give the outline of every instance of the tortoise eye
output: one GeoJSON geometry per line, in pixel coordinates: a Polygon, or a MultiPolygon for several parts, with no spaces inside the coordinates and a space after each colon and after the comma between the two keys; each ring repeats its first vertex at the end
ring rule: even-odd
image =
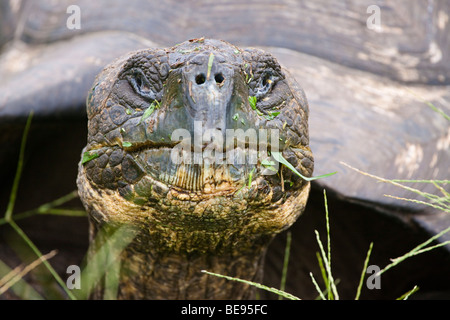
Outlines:
{"type": "Polygon", "coordinates": [[[272,88],[276,80],[276,78],[273,74],[269,72],[265,72],[261,77],[256,88],[255,89],[255,96],[259,98],[264,96],[271,91],[272,88]]]}
{"type": "Polygon", "coordinates": [[[143,97],[152,101],[156,99],[156,94],[153,92],[152,87],[150,83],[145,75],[141,70],[136,69],[131,72],[131,74],[127,77],[129,82],[133,88],[135,92],[143,97]]]}

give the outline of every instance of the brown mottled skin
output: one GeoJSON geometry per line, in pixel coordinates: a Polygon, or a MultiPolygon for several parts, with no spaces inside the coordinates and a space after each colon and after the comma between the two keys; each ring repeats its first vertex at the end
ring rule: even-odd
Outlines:
{"type": "MultiPolygon", "coordinates": [[[[131,226],[134,231],[134,239],[122,253],[118,297],[122,299],[247,299],[253,297],[254,289],[248,285],[204,274],[204,270],[258,282],[262,279],[264,256],[268,245],[275,235],[289,227],[303,211],[307,201],[310,185],[281,165],[276,167],[277,173],[269,175],[260,158],[256,164],[183,163],[175,165],[169,155],[179,142],[172,132],[182,127],[195,137],[195,122],[202,124],[202,135],[209,129],[224,135],[227,129],[239,130],[258,129],[279,130],[278,142],[270,141],[269,151],[278,144],[283,155],[303,176],[311,176],[313,171],[313,157],[308,145],[308,106],[304,93],[287,71],[281,67],[273,56],[261,50],[251,49],[243,50],[223,41],[204,39],[194,39],[168,49],[149,49],[130,53],[111,64],[99,74],[87,99],[88,123],[88,143],[82,154],[92,157],[80,163],[78,180],[79,194],[89,214],[92,241],[102,227],[131,226]],[[256,111],[249,102],[249,97],[257,97],[256,111]],[[154,112],[145,112],[152,107],[154,112]]],[[[101,298],[102,287],[101,283],[94,297],[101,298]]]]}

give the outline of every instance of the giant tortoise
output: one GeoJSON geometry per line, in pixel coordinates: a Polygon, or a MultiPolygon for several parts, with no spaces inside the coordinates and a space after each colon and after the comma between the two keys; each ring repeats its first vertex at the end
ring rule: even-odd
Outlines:
{"type": "MultiPolygon", "coordinates": [[[[426,100],[449,114],[450,84],[448,2],[436,1],[431,5],[398,1],[395,5],[377,1],[353,1],[331,5],[329,1],[276,2],[250,1],[238,6],[233,1],[184,3],[148,1],[35,1],[0,1],[0,104],[2,207],[5,211],[14,177],[24,125],[31,110],[34,114],[14,214],[26,211],[74,191],[80,162],[79,191],[90,214],[91,238],[105,222],[105,212],[99,209],[101,202],[122,211],[125,206],[148,209],[164,203],[168,219],[158,227],[137,211],[123,210],[136,218],[139,231],[158,229],[157,236],[140,237],[125,251],[122,262],[126,271],[120,290],[122,298],[249,298],[253,293],[248,286],[217,279],[181,265],[205,268],[279,287],[288,227],[292,237],[286,291],[305,299],[318,297],[308,273],[320,278],[314,229],[325,235],[324,188],[330,215],[332,266],[341,298],[354,298],[369,243],[374,243],[370,263],[381,267],[449,226],[448,213],[417,202],[424,200],[411,191],[380,182],[349,167],[389,179],[449,179],[450,134],[448,118],[428,107],[426,100]],[[312,181],[306,208],[304,195],[310,184],[281,165],[278,174],[251,177],[263,168],[239,167],[233,172],[222,172],[223,183],[211,186],[196,177],[206,174],[205,169],[189,168],[184,170],[184,182],[171,176],[171,168],[163,166],[164,148],[174,147],[170,134],[178,124],[186,124],[189,109],[218,131],[234,128],[279,128],[290,133],[280,137],[280,145],[301,151],[281,154],[306,176],[338,172],[332,176],[312,181]],[[234,227],[228,238],[202,239],[198,233],[186,231],[184,243],[166,241],[181,234],[171,223],[182,216],[195,232],[200,220],[218,232],[234,227]],[[226,111],[212,122],[221,110],[187,84],[214,85],[234,93],[226,111]],[[183,194],[166,194],[168,185],[211,200],[197,212],[194,205],[179,209],[183,194]],[[149,248],[164,247],[164,243],[176,243],[175,254],[158,256],[149,248]],[[265,222],[274,211],[291,216],[277,225],[265,222]],[[163,134],[156,144],[139,140],[144,126],[144,136],[163,134]],[[136,155],[151,173],[143,175],[131,159],[136,155]],[[157,279],[142,275],[142,267],[156,269],[157,279]],[[152,132],[150,123],[163,115],[168,117],[152,132]],[[375,29],[370,24],[371,14],[380,14],[381,20],[375,29]],[[118,142],[111,151],[99,142],[110,139],[118,142]],[[217,217],[231,212],[233,222],[228,224],[217,217]],[[230,250],[237,254],[211,253],[213,249],[230,250]],[[296,198],[289,206],[269,206],[296,198]],[[123,172],[114,171],[113,161],[119,162],[123,172]],[[168,173],[164,179],[140,179],[168,173]],[[251,210],[242,204],[252,197],[253,205],[251,210]],[[162,93],[174,87],[170,100],[162,93]],[[192,111],[198,100],[203,109],[192,111]],[[247,98],[256,97],[254,106],[247,98]],[[200,66],[204,72],[191,71],[200,66]],[[314,157],[314,174],[310,149],[314,157]]],[[[361,298],[396,298],[418,284],[417,298],[448,297],[450,284],[450,254],[448,245],[407,260],[382,275],[380,288],[364,288],[361,298]]],[[[58,248],[58,254],[50,261],[65,280],[69,265],[81,265],[88,248],[89,228],[86,217],[37,216],[16,220],[43,253],[58,248]]],[[[34,260],[10,226],[2,224],[1,260],[11,266],[34,260]]],[[[24,278],[45,296],[44,284],[49,276],[44,268],[24,278]]],[[[433,185],[416,182],[407,185],[438,195],[443,192],[433,185]]],[[[18,292],[10,289],[3,297],[14,298],[18,292]]],[[[82,207],[77,198],[69,205],[82,207]]]]}

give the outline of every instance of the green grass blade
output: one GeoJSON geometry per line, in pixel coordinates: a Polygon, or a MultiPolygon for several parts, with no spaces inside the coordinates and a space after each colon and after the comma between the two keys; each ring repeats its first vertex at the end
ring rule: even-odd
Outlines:
{"type": "MultiPolygon", "coordinates": [[[[22,279],[18,279],[18,280],[10,289],[16,296],[24,300],[43,300],[44,298],[30,285],[22,279]]],[[[10,267],[0,260],[0,289],[3,283],[5,283],[7,279],[5,278],[7,274],[12,274],[10,273],[14,271],[10,267]]]]}
{"type": "MultiPolygon", "coordinates": [[[[393,180],[382,178],[372,174],[370,174],[355,168],[344,162],[339,162],[343,165],[359,173],[377,180],[381,182],[389,183],[396,186],[412,192],[417,194],[425,198],[430,200],[432,202],[438,201],[440,204],[444,203],[444,210],[448,212],[449,210],[445,208],[446,207],[445,202],[449,200],[443,199],[435,195],[428,193],[422,191],[417,189],[406,186],[393,180]]],[[[436,205],[426,202],[421,203],[424,204],[435,207],[436,205]]],[[[409,199],[406,201],[410,201],[420,203],[419,200],[409,199]]],[[[416,182],[421,180],[406,180],[409,182],[416,182]]],[[[438,210],[443,208],[438,206],[438,210]]],[[[427,181],[426,179],[421,181],[427,181]]],[[[400,200],[406,200],[405,198],[400,200]]],[[[395,180],[398,181],[403,181],[401,180],[395,180]]],[[[388,197],[393,197],[392,195],[388,197]]]]}
{"type": "Polygon", "coordinates": [[[450,121],[450,116],[445,113],[444,111],[437,107],[432,103],[422,98],[416,94],[411,90],[407,88],[407,92],[408,91],[415,97],[423,102],[434,111],[438,113],[446,119],[450,121]]]}
{"type": "Polygon", "coordinates": [[[450,203],[450,193],[446,191],[443,187],[438,184],[438,182],[434,181],[432,181],[432,183],[444,196],[448,203],[449,201],[450,203]]]}
{"type": "MultiPolygon", "coordinates": [[[[40,214],[41,215],[57,215],[61,216],[78,217],[85,217],[87,216],[86,211],[82,210],[72,209],[49,209],[44,212],[39,212],[38,209],[28,211],[17,214],[14,214],[14,221],[16,221],[29,217],[40,214]]],[[[0,218],[0,225],[2,225],[8,223],[5,218],[0,218]]]]}
{"type": "Polygon", "coordinates": [[[402,256],[394,259],[392,259],[392,263],[391,263],[377,273],[377,276],[379,276],[391,268],[397,265],[403,261],[411,257],[436,248],[439,247],[446,245],[450,243],[450,241],[447,241],[434,246],[423,249],[421,248],[423,248],[433,241],[437,239],[445,234],[450,232],[450,227],[448,227],[434,236],[424,242],[420,244],[410,251],[402,256]]]}
{"type": "Polygon", "coordinates": [[[450,180],[432,180],[420,179],[416,180],[402,179],[390,179],[389,181],[401,183],[431,183],[446,184],[450,184],[450,180]]]}
{"type": "Polygon", "coordinates": [[[339,297],[336,286],[336,282],[333,277],[331,271],[331,245],[330,230],[329,215],[327,198],[326,194],[326,190],[324,190],[324,199],[326,218],[327,244],[327,252],[325,252],[322,242],[321,243],[319,232],[315,230],[316,235],[316,239],[320,249],[320,253],[316,251],[316,254],[321,272],[324,283],[325,283],[326,289],[325,291],[328,297],[328,300],[339,299],[339,297]]]}
{"type": "MultiPolygon", "coordinates": [[[[318,262],[322,277],[323,281],[326,286],[330,284],[329,283],[325,267],[324,268],[323,260],[319,252],[316,252],[316,255],[318,262]]],[[[329,291],[329,288],[326,288],[327,292],[329,291]]]]}
{"type": "Polygon", "coordinates": [[[26,266],[22,267],[20,266],[11,271],[10,273],[0,280],[0,295],[10,289],[18,283],[21,282],[23,277],[40,264],[45,261],[46,261],[56,255],[56,250],[54,250],[49,253],[45,255],[40,257],[26,266]]]}
{"type": "Polygon", "coordinates": [[[264,285],[254,282],[237,278],[223,275],[211,272],[205,270],[201,270],[201,272],[206,273],[206,274],[233,281],[235,281],[247,284],[255,287],[261,289],[274,293],[288,299],[293,300],[300,300],[300,298],[288,293],[272,287],[268,287],[264,285]]]}
{"type": "Polygon", "coordinates": [[[450,244],[450,240],[443,242],[430,247],[429,247],[416,251],[414,255],[418,255],[435,249],[440,247],[445,246],[450,244]]]}
{"type": "MultiPolygon", "coordinates": [[[[14,214],[14,221],[18,221],[18,220],[32,216],[38,214],[49,214],[65,216],[71,216],[75,217],[86,216],[86,212],[84,210],[72,209],[55,209],[56,206],[62,205],[78,197],[78,192],[75,190],[68,194],[61,197],[57,199],[42,205],[37,208],[27,211],[16,214],[14,214]]],[[[0,218],[0,225],[8,223],[7,218],[0,218]]]]}
{"type": "Polygon", "coordinates": [[[133,229],[127,226],[122,227],[111,231],[100,230],[96,237],[95,242],[92,244],[96,249],[90,252],[88,262],[81,274],[81,289],[76,291],[76,298],[83,300],[88,299],[92,292],[101,280],[107,271],[109,274],[110,279],[105,279],[108,286],[108,291],[106,294],[108,298],[112,298],[117,290],[114,277],[117,277],[118,259],[122,252],[134,238],[136,233],[133,229]]]}
{"type": "Polygon", "coordinates": [[[332,274],[331,269],[331,267],[329,263],[321,241],[320,238],[319,232],[315,229],[316,239],[319,246],[322,257],[324,261],[325,268],[327,272],[327,277],[330,284],[330,287],[335,299],[338,300],[339,296],[337,290],[332,274]]]}
{"type": "MultiPolygon", "coordinates": [[[[43,256],[41,252],[39,250],[23,231],[15,222],[11,220],[9,223],[22,238],[38,257],[42,257],[43,256]]],[[[50,272],[57,282],[63,289],[66,293],[70,299],[75,299],[75,297],[68,289],[65,284],[57,273],[54,269],[49,263],[49,262],[45,260],[42,262],[50,272]]]]}
{"type": "MultiPolygon", "coordinates": [[[[325,290],[322,291],[322,295],[324,295],[324,298],[322,299],[326,300],[325,297],[326,294],[328,298],[329,299],[333,299],[333,297],[332,292],[330,296],[329,292],[331,291],[329,285],[330,287],[330,281],[328,281],[327,272],[324,266],[323,260],[320,253],[318,252],[316,252],[316,256],[321,274],[323,282],[325,285],[325,290]]],[[[320,289],[318,285],[317,284],[316,289],[319,288],[320,291],[320,289]]],[[[321,296],[320,296],[315,299],[321,298],[321,296]]],[[[337,285],[337,280],[336,283],[337,285]]]]}
{"type": "Polygon", "coordinates": [[[419,290],[419,288],[416,284],[416,286],[414,286],[414,288],[410,290],[395,300],[406,300],[413,294],[419,290]]]}
{"type": "Polygon", "coordinates": [[[37,212],[41,213],[45,212],[52,208],[59,206],[68,202],[78,197],[78,192],[79,191],[75,190],[68,194],[61,197],[57,199],[42,205],[38,207],[37,212]]]}
{"type": "Polygon", "coordinates": [[[105,278],[105,287],[103,299],[106,300],[116,300],[118,295],[119,286],[120,274],[121,265],[119,260],[115,260],[111,265],[110,268],[106,271],[105,278]]]}
{"type": "Polygon", "coordinates": [[[310,272],[310,276],[313,283],[316,289],[319,294],[319,295],[322,300],[326,300],[326,299],[319,286],[312,273],[313,272],[310,272]]]}
{"type": "MultiPolygon", "coordinates": [[[[281,291],[285,291],[285,289],[287,274],[288,264],[289,260],[291,243],[292,235],[290,231],[287,234],[286,244],[284,257],[282,274],[280,288],[281,291]]],[[[278,300],[282,300],[283,297],[280,295],[278,300]]]]}
{"type": "Polygon", "coordinates": [[[284,165],[297,175],[300,176],[303,180],[307,181],[311,181],[323,178],[328,177],[337,173],[338,172],[335,172],[318,176],[314,177],[306,177],[304,176],[300,173],[284,158],[280,152],[278,152],[272,151],[271,153],[275,160],[284,165]]]}
{"type": "Polygon", "coordinates": [[[26,143],[28,135],[30,129],[33,116],[33,112],[30,112],[27,120],[22,138],[19,155],[18,163],[14,180],[6,212],[5,213],[5,220],[10,222],[14,208],[16,200],[17,193],[22,172],[23,166],[26,143]]]}
{"type": "Polygon", "coordinates": [[[253,174],[255,170],[255,168],[253,168],[249,174],[248,181],[248,188],[251,188],[253,174]]]}
{"type": "Polygon", "coordinates": [[[450,206],[448,205],[447,205],[441,201],[436,201],[441,204],[435,204],[424,201],[413,199],[406,198],[389,195],[384,195],[384,196],[395,199],[410,202],[425,205],[432,207],[439,210],[446,211],[450,211],[450,206]]]}
{"type": "Polygon", "coordinates": [[[73,217],[87,217],[87,215],[86,211],[82,210],[72,209],[50,209],[45,212],[40,213],[40,214],[45,215],[55,215],[73,217]]]}
{"type": "Polygon", "coordinates": [[[359,283],[356,294],[355,299],[355,300],[359,300],[360,295],[363,283],[364,278],[367,270],[369,260],[372,250],[373,246],[373,242],[371,242],[367,254],[362,271],[359,283]]]}
{"type": "MultiPolygon", "coordinates": [[[[330,271],[331,269],[331,246],[330,233],[329,216],[328,205],[326,193],[326,192],[325,188],[323,191],[324,197],[324,202],[326,217],[326,221],[327,241],[327,254],[328,262],[330,266],[330,271]]],[[[327,286],[328,294],[328,298],[332,300],[332,292],[330,289],[330,277],[327,277],[328,281],[327,286]]]]}

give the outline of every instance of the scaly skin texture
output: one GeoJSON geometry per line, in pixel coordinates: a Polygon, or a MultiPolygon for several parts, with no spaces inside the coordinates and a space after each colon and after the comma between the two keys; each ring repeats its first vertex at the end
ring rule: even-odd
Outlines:
{"type": "MultiPolygon", "coordinates": [[[[253,297],[254,288],[244,284],[206,275],[201,269],[254,281],[261,281],[263,261],[267,246],[275,235],[289,227],[303,211],[307,201],[310,185],[289,170],[275,164],[265,150],[278,151],[304,176],[311,176],[313,171],[313,157],[308,145],[308,106],[303,91],[270,54],[256,49],[243,50],[223,41],[204,39],[194,39],[169,49],[150,49],[130,53],[111,64],[98,76],[87,100],[89,136],[79,167],[78,185],[80,196],[90,216],[92,241],[102,226],[119,227],[123,225],[132,226],[135,233],[134,241],[122,252],[118,298],[126,299],[245,299],[253,297]],[[245,133],[232,140],[228,139],[230,132],[245,133]],[[252,143],[251,132],[260,133],[256,143],[252,143]],[[245,154],[243,163],[235,156],[241,151],[245,154]],[[173,158],[174,150],[188,158],[173,158]],[[267,142],[261,134],[261,129],[267,130],[267,142]],[[252,150],[256,150],[255,161],[251,160],[252,150]],[[231,149],[237,153],[227,158],[231,149]]],[[[94,297],[101,298],[102,288],[101,284],[94,297]]]]}

